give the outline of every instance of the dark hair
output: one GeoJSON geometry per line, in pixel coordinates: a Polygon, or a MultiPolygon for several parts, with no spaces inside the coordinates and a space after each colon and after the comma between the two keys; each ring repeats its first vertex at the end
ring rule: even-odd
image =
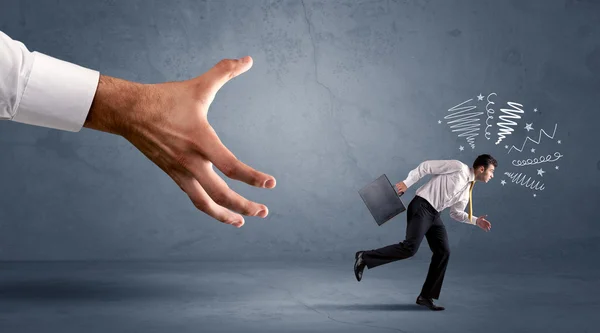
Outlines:
{"type": "Polygon", "coordinates": [[[483,154],[478,156],[475,160],[473,164],[473,168],[475,169],[479,167],[480,166],[484,166],[484,169],[486,169],[491,165],[492,165],[496,168],[498,163],[497,162],[495,158],[488,154],[483,154]]]}

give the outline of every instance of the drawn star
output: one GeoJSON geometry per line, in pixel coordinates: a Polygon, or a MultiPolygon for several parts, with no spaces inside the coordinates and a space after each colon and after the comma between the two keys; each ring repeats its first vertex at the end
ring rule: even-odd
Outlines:
{"type": "Polygon", "coordinates": [[[555,169],[558,170],[559,170],[559,166],[555,166],[555,169]]]}
{"type": "Polygon", "coordinates": [[[464,149],[463,145],[462,147],[461,145],[459,148],[460,151],[463,151],[464,149]]]}
{"type": "Polygon", "coordinates": [[[531,148],[531,152],[534,153],[535,153],[535,148],[531,148]]]}
{"type": "Polygon", "coordinates": [[[505,180],[502,180],[501,183],[503,186],[507,183],[506,182],[505,180]]]}
{"type": "Polygon", "coordinates": [[[533,196],[534,197],[538,196],[534,193],[533,196]]]}
{"type": "Polygon", "coordinates": [[[534,124],[532,123],[526,123],[525,129],[528,131],[533,130],[532,125],[534,124]]]}
{"type": "Polygon", "coordinates": [[[560,144],[561,144],[561,140],[557,140],[557,143],[560,144]]]}
{"type": "Polygon", "coordinates": [[[533,111],[536,112],[539,110],[536,108],[535,107],[533,111]]]}
{"type": "Polygon", "coordinates": [[[537,174],[543,177],[543,173],[545,173],[542,168],[541,168],[537,170],[537,174]]]}
{"type": "Polygon", "coordinates": [[[482,101],[484,97],[485,96],[481,95],[481,92],[477,97],[479,101],[482,101]]]}
{"type": "Polygon", "coordinates": [[[505,149],[508,149],[509,148],[508,145],[505,145],[505,149]]]}
{"type": "Polygon", "coordinates": [[[441,124],[443,122],[440,120],[438,120],[438,124],[441,124]]]}

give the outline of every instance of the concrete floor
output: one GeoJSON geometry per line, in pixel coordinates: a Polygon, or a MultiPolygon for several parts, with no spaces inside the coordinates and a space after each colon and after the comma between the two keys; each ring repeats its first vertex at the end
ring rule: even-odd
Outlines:
{"type": "Polygon", "coordinates": [[[352,270],[353,261],[328,263],[275,262],[271,263],[232,262],[226,263],[204,262],[156,263],[104,262],[58,262],[0,263],[0,333],[32,332],[146,332],[362,332],[596,332],[600,321],[598,314],[600,307],[598,285],[600,270],[561,272],[546,265],[506,272],[502,265],[450,265],[439,302],[447,311],[433,312],[413,304],[427,270],[427,260],[406,260],[365,271],[364,278],[360,283],[355,280],[352,270]]]}

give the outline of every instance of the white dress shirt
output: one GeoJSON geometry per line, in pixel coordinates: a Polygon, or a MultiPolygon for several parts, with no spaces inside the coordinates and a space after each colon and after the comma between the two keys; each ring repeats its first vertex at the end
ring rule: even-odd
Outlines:
{"type": "Polygon", "coordinates": [[[470,182],[475,180],[474,173],[470,167],[463,163],[457,160],[431,160],[423,162],[416,168],[410,172],[404,182],[408,188],[417,182],[423,177],[428,174],[433,175],[431,179],[417,190],[416,194],[426,200],[439,212],[450,206],[450,216],[457,221],[475,225],[477,217],[473,215],[469,222],[468,214],[464,211],[469,202],[469,194],[470,182]]]}
{"type": "Polygon", "coordinates": [[[82,128],[88,113],[98,85],[99,77],[99,72],[57,59],[38,52],[30,52],[23,43],[12,39],[0,30],[0,120],[11,120],[22,123],[56,129],[77,132],[82,128]]]}

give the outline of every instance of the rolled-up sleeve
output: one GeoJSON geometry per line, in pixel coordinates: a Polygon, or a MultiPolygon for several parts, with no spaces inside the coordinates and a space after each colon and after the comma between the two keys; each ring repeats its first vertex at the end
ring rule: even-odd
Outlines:
{"type": "Polygon", "coordinates": [[[60,60],[38,52],[30,52],[24,44],[10,38],[0,30],[0,119],[11,120],[22,123],[38,126],[74,132],[80,131],[86,119],[98,85],[99,72],[75,64],[60,60]]]}

